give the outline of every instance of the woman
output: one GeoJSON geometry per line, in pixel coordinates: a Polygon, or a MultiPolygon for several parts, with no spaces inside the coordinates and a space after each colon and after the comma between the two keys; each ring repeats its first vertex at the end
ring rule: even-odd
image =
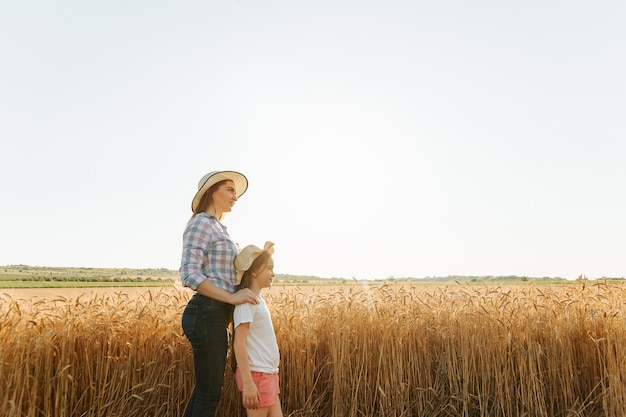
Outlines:
{"type": "Polygon", "coordinates": [[[192,345],[194,365],[195,385],[183,417],[214,417],[222,391],[228,346],[228,327],[231,321],[234,305],[246,303],[258,304],[256,294],[248,288],[236,292],[237,276],[234,266],[234,259],[239,251],[237,244],[231,240],[226,228],[221,222],[225,213],[230,212],[237,199],[247,190],[248,182],[243,174],[232,171],[213,171],[203,176],[198,185],[198,190],[192,201],[193,214],[187,225],[183,237],[183,246],[180,273],[182,283],[196,292],[187,305],[182,316],[182,329],[192,345]]]}

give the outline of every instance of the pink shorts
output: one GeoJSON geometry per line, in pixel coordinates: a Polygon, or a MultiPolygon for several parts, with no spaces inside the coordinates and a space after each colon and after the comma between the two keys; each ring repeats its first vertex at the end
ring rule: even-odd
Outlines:
{"type": "MultiPolygon", "coordinates": [[[[260,401],[259,402],[259,409],[273,405],[276,401],[277,397],[280,392],[279,385],[279,378],[278,374],[271,374],[254,371],[251,371],[252,378],[259,392],[260,401]]],[[[243,382],[239,368],[237,368],[235,376],[239,391],[243,391],[243,382]]]]}

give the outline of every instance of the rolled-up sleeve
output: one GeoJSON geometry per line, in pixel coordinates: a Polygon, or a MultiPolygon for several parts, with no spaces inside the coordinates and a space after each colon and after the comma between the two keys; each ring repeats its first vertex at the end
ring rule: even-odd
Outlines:
{"type": "Polygon", "coordinates": [[[191,288],[195,291],[200,284],[207,279],[202,270],[203,260],[205,256],[207,249],[210,245],[212,236],[211,229],[208,219],[202,216],[195,216],[188,224],[183,235],[183,244],[181,264],[179,271],[182,284],[187,287],[191,288]]]}

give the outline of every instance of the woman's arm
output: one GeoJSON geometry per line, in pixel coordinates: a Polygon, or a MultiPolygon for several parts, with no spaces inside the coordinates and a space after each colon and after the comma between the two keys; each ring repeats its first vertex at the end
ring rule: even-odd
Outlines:
{"type": "Polygon", "coordinates": [[[233,294],[221,288],[209,281],[203,281],[196,287],[196,291],[202,295],[224,302],[235,305],[244,304],[242,303],[258,304],[257,296],[253,291],[248,288],[242,289],[233,294]]]}
{"type": "Polygon", "coordinates": [[[202,272],[202,265],[205,248],[207,248],[210,244],[212,234],[211,229],[211,224],[206,217],[194,217],[188,224],[183,236],[183,250],[180,269],[179,269],[182,284],[203,295],[220,301],[235,305],[246,303],[257,304],[256,295],[249,289],[243,290],[233,294],[219,287],[207,279],[202,272]]]}
{"type": "Polygon", "coordinates": [[[256,409],[259,405],[259,394],[258,389],[253,380],[252,377],[249,365],[246,343],[249,327],[249,323],[242,323],[235,329],[234,344],[234,350],[237,363],[243,382],[242,401],[244,408],[251,409],[256,409]]]}

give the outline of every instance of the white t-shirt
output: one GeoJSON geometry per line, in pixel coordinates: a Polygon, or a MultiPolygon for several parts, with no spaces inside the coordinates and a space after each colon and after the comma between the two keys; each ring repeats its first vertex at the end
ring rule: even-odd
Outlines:
{"type": "Polygon", "coordinates": [[[268,373],[278,373],[278,369],[280,356],[276,339],[271,319],[270,313],[263,297],[258,296],[259,304],[254,305],[248,303],[235,306],[233,318],[235,329],[242,323],[250,323],[246,344],[250,369],[252,371],[268,373]]]}

